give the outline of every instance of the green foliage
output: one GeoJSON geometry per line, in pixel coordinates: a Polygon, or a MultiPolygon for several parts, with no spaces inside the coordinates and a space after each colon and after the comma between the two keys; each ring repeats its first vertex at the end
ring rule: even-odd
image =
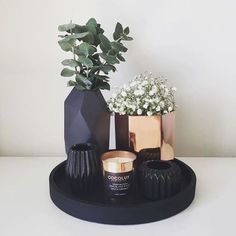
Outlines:
{"type": "Polygon", "coordinates": [[[123,41],[127,41],[134,40],[129,36],[129,27],[124,28],[119,22],[116,25],[113,35],[113,40],[109,40],[104,34],[104,31],[94,18],[90,18],[85,25],[80,25],[72,23],[61,25],[57,28],[60,32],[64,32],[64,35],[59,35],[60,39],[58,42],[62,50],[66,52],[71,52],[73,59],[66,59],[62,61],[62,65],[67,66],[62,70],[61,75],[65,77],[70,77],[75,76],[75,80],[69,80],[67,84],[69,86],[73,86],[80,90],[91,90],[104,89],[108,90],[110,89],[108,73],[117,71],[115,65],[120,63],[120,61],[126,61],[122,54],[129,50],[123,45],[123,41]]]}

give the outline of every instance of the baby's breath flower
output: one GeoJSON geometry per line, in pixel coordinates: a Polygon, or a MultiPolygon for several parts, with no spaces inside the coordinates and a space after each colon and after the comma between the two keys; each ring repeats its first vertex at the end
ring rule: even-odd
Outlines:
{"type": "Polygon", "coordinates": [[[137,112],[138,115],[141,115],[142,114],[142,110],[140,109],[138,109],[137,112]]]}
{"type": "Polygon", "coordinates": [[[152,96],[156,93],[152,90],[150,90],[149,93],[150,96],[152,96]]]}
{"type": "Polygon", "coordinates": [[[127,96],[127,93],[124,91],[122,91],[121,94],[124,98],[125,97],[127,96]]]}
{"type": "Polygon", "coordinates": [[[129,115],[146,115],[150,116],[155,115],[161,115],[175,110],[177,106],[174,100],[175,87],[168,87],[165,82],[167,81],[165,77],[154,77],[150,74],[140,74],[133,79],[128,85],[123,85],[121,90],[112,95],[112,98],[108,102],[108,106],[111,112],[118,113],[122,115],[126,114],[129,115]]]}
{"type": "Polygon", "coordinates": [[[172,89],[171,87],[172,91],[175,91],[173,92],[177,91],[176,87],[172,87],[172,89]]]}

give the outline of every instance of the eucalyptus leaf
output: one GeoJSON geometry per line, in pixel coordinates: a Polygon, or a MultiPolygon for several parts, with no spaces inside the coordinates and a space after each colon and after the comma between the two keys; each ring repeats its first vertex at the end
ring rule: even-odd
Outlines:
{"type": "Polygon", "coordinates": [[[103,80],[107,80],[109,77],[105,75],[95,75],[95,79],[96,78],[103,81],[103,80]]]}
{"type": "Polygon", "coordinates": [[[99,55],[108,63],[114,65],[115,64],[119,64],[119,60],[117,60],[115,56],[108,55],[104,53],[100,53],[99,55]]]}
{"type": "Polygon", "coordinates": [[[107,53],[109,50],[109,48],[105,47],[102,43],[99,45],[101,50],[105,53],[107,53]]]}
{"type": "Polygon", "coordinates": [[[90,18],[86,24],[87,27],[89,31],[93,33],[93,34],[97,34],[97,29],[96,31],[97,24],[96,20],[94,18],[90,18]]]}
{"type": "Polygon", "coordinates": [[[88,35],[86,35],[83,39],[83,41],[89,43],[90,44],[94,44],[95,40],[95,39],[94,35],[90,32],[89,31],[88,35]]]}
{"type": "Polygon", "coordinates": [[[76,86],[77,84],[75,81],[71,80],[70,80],[67,82],[67,86],[76,86]]]}
{"type": "Polygon", "coordinates": [[[95,47],[91,45],[86,42],[81,43],[77,48],[79,50],[77,51],[79,55],[83,55],[87,57],[88,55],[92,55],[93,54],[97,51],[96,47],[95,47]]]}
{"type": "Polygon", "coordinates": [[[70,24],[66,24],[60,25],[58,26],[58,30],[62,32],[64,31],[68,31],[73,29],[73,27],[74,29],[76,25],[71,23],[70,24]]]}
{"type": "Polygon", "coordinates": [[[133,40],[133,38],[125,35],[123,35],[122,40],[131,41],[133,40]]]}
{"type": "Polygon", "coordinates": [[[58,43],[62,49],[62,50],[67,51],[71,51],[72,47],[74,46],[75,40],[76,39],[72,39],[68,40],[62,39],[63,40],[59,40],[58,43]]]}
{"type": "Polygon", "coordinates": [[[83,55],[79,56],[78,60],[79,62],[87,67],[92,67],[93,65],[93,64],[92,60],[91,60],[85,56],[81,56],[83,55]]]}
{"type": "Polygon", "coordinates": [[[119,51],[115,49],[111,48],[113,49],[111,49],[108,51],[108,55],[116,56],[119,51]]]}
{"type": "Polygon", "coordinates": [[[88,89],[92,86],[92,82],[89,80],[88,79],[88,78],[81,74],[77,74],[76,77],[76,82],[81,85],[85,87],[87,89],[88,89]]]}
{"type": "Polygon", "coordinates": [[[64,40],[77,39],[81,39],[87,36],[88,34],[89,36],[89,32],[84,32],[82,33],[78,33],[66,36],[64,39],[64,40]]]}
{"type": "Polygon", "coordinates": [[[66,59],[62,61],[62,64],[65,66],[75,67],[80,66],[80,63],[77,61],[73,59],[66,59]]]}
{"type": "Polygon", "coordinates": [[[118,54],[117,57],[119,60],[124,62],[125,60],[125,58],[120,54],[118,54]]]}
{"type": "Polygon", "coordinates": [[[128,49],[121,43],[117,42],[113,41],[115,42],[111,42],[112,47],[118,50],[119,51],[126,52],[128,49]]]}
{"type": "Polygon", "coordinates": [[[129,28],[130,27],[126,27],[124,30],[124,34],[128,35],[130,31],[129,28]]]}
{"type": "Polygon", "coordinates": [[[99,38],[101,42],[102,45],[109,50],[110,48],[111,50],[111,45],[109,39],[105,36],[103,34],[99,34],[99,38]]]}
{"type": "Polygon", "coordinates": [[[104,32],[104,30],[102,29],[100,24],[97,24],[96,30],[97,28],[97,34],[103,34],[104,32]]]}
{"type": "Polygon", "coordinates": [[[70,77],[74,75],[75,73],[76,72],[72,70],[67,68],[64,68],[61,72],[61,76],[68,77],[70,77]]]}
{"type": "Polygon", "coordinates": [[[74,28],[66,32],[71,33],[81,33],[89,31],[88,30],[87,26],[83,26],[79,25],[76,24],[74,28]]]}
{"type": "Polygon", "coordinates": [[[108,82],[100,81],[98,85],[100,89],[106,90],[110,90],[110,86],[108,82]]]}
{"type": "Polygon", "coordinates": [[[116,70],[115,66],[111,65],[103,65],[105,66],[101,66],[100,69],[102,71],[105,73],[107,73],[111,71],[115,72],[116,70]]]}
{"type": "Polygon", "coordinates": [[[114,31],[113,36],[114,40],[118,40],[121,36],[123,33],[123,27],[122,26],[118,21],[115,28],[115,33],[114,31]]]}

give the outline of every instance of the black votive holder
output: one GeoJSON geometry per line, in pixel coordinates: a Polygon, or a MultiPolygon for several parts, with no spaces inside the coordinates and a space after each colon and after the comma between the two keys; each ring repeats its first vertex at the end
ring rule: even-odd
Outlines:
{"type": "Polygon", "coordinates": [[[171,161],[151,160],[150,161],[146,161],[141,164],[138,171],[139,181],[141,187],[141,191],[144,196],[148,199],[153,200],[159,200],[164,199],[170,197],[180,191],[181,181],[181,170],[179,166],[175,162],[171,161]]]}
{"type": "Polygon", "coordinates": [[[68,155],[65,167],[65,172],[72,189],[75,193],[80,194],[87,194],[93,192],[98,186],[102,173],[101,168],[100,161],[96,154],[96,146],[90,143],[79,143],[81,144],[76,144],[71,147],[68,152],[68,155]]]}

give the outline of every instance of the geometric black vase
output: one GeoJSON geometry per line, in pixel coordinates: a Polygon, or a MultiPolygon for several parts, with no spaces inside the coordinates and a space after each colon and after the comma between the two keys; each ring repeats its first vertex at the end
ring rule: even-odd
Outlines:
{"type": "Polygon", "coordinates": [[[142,192],[145,197],[151,200],[159,200],[164,199],[170,197],[175,194],[180,190],[181,184],[181,180],[182,176],[180,167],[172,161],[151,160],[143,162],[140,166],[138,174],[142,192]]]}
{"type": "Polygon", "coordinates": [[[96,146],[90,143],[84,143],[78,144],[72,146],[69,150],[65,168],[65,171],[68,178],[73,191],[79,194],[85,194],[94,191],[97,187],[102,174],[101,172],[100,163],[96,153],[96,146]]]}
{"type": "Polygon", "coordinates": [[[67,154],[70,147],[75,144],[89,142],[95,144],[97,147],[98,156],[109,149],[109,138],[110,118],[110,114],[107,109],[107,105],[105,100],[100,90],[92,91],[81,91],[75,88],[74,87],[64,102],[64,135],[66,152],[67,154]]]}

